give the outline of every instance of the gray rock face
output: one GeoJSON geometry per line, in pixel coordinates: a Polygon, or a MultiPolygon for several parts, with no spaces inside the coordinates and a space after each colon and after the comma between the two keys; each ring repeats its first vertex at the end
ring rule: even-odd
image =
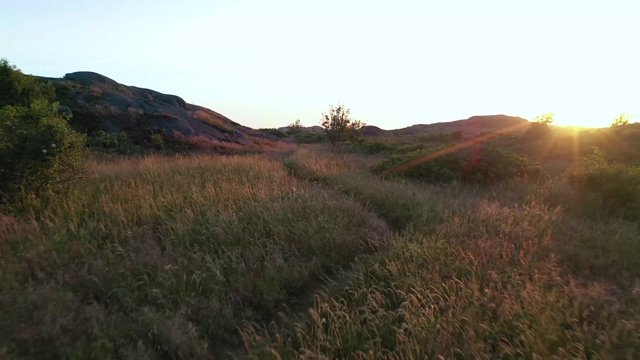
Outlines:
{"type": "Polygon", "coordinates": [[[86,128],[89,133],[98,130],[116,133],[125,132],[135,139],[144,140],[154,133],[162,133],[165,137],[183,140],[196,139],[200,142],[223,142],[245,145],[251,142],[253,138],[271,138],[270,136],[258,131],[241,125],[218,113],[206,108],[188,103],[178,96],[161,93],[153,90],[124,85],[102,75],[91,72],[75,72],[67,74],[61,79],[53,79],[59,86],[67,89],[72,100],[63,107],[73,112],[74,122],[86,128]]]}

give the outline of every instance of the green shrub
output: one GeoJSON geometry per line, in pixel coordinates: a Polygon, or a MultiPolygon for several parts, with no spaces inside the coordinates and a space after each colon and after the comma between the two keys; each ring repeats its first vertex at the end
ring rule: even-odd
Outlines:
{"type": "MultiPolygon", "coordinates": [[[[135,144],[128,134],[124,133],[110,133],[100,130],[90,135],[87,139],[87,147],[94,150],[104,153],[122,155],[128,155],[137,153],[141,153],[144,150],[139,146],[135,144]]],[[[162,143],[164,146],[164,138],[162,143]]]]}
{"type": "Polygon", "coordinates": [[[259,131],[281,138],[287,138],[289,135],[283,131],[278,129],[272,128],[263,128],[259,129],[259,131]]]}
{"type": "Polygon", "coordinates": [[[36,77],[24,74],[14,65],[9,64],[8,59],[0,59],[0,108],[9,105],[14,105],[27,106],[35,101],[40,100],[53,101],[55,98],[55,88],[51,82],[47,82],[41,81],[36,77]]]}
{"type": "Polygon", "coordinates": [[[164,148],[164,137],[162,134],[158,133],[153,133],[150,137],[150,141],[153,147],[157,150],[163,150],[164,148]]]}
{"type": "Polygon", "coordinates": [[[25,195],[38,195],[44,192],[55,190],[75,176],[81,165],[81,160],[85,137],[71,129],[66,118],[59,116],[57,112],[58,104],[48,105],[45,101],[36,102],[29,107],[7,106],[0,110],[0,202],[11,202],[25,195]]]}
{"type": "Polygon", "coordinates": [[[504,180],[522,176],[538,176],[539,168],[523,157],[511,151],[490,146],[486,145],[477,145],[457,151],[446,151],[452,148],[431,148],[415,150],[407,152],[401,151],[388,157],[375,166],[373,171],[379,173],[392,172],[404,177],[435,183],[447,183],[455,181],[460,181],[487,185],[504,180]],[[404,168],[400,166],[421,158],[431,159],[415,165],[404,168]]]}
{"type": "Polygon", "coordinates": [[[364,139],[360,139],[352,143],[349,149],[350,152],[363,154],[366,155],[373,155],[393,150],[394,146],[390,142],[386,141],[369,141],[364,139]]]}
{"type": "Polygon", "coordinates": [[[620,164],[613,164],[608,162],[603,151],[596,148],[592,154],[581,159],[567,171],[565,175],[575,195],[575,203],[583,211],[595,214],[605,213],[631,219],[640,219],[640,167],[633,167],[620,164]]]}
{"type": "Polygon", "coordinates": [[[327,137],[324,133],[318,132],[313,132],[306,131],[300,132],[292,135],[296,142],[299,143],[306,144],[319,143],[327,141],[327,137]]]}

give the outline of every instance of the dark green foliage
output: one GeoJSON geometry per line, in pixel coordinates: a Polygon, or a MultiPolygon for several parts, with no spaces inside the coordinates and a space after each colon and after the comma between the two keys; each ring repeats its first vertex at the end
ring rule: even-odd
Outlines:
{"type": "Polygon", "coordinates": [[[531,163],[525,158],[511,151],[497,148],[487,145],[479,144],[462,150],[447,152],[447,148],[430,148],[406,152],[402,151],[388,157],[379,163],[373,170],[378,173],[385,173],[398,168],[397,174],[404,177],[435,183],[447,183],[455,181],[483,184],[489,184],[508,179],[524,176],[536,176],[540,173],[538,167],[531,163]],[[402,169],[398,167],[420,158],[426,158],[433,155],[433,159],[420,164],[402,169]]]}
{"type": "Polygon", "coordinates": [[[68,124],[67,119],[58,115],[56,102],[52,106],[43,101],[33,103],[30,107],[12,106],[7,106],[0,110],[0,201],[10,202],[26,195],[38,195],[42,193],[55,190],[69,181],[76,175],[81,166],[81,159],[85,140],[84,136],[73,131],[68,124]]]}
{"type": "Polygon", "coordinates": [[[397,146],[395,146],[388,141],[382,140],[367,140],[362,138],[353,142],[349,147],[349,152],[367,155],[373,155],[393,150],[397,146]]]}
{"type": "Polygon", "coordinates": [[[37,100],[44,100],[50,102],[55,101],[55,89],[52,83],[48,82],[42,82],[35,77],[23,74],[15,65],[10,65],[7,59],[0,59],[0,108],[9,105],[14,105],[27,106],[37,100]]]}
{"type": "Polygon", "coordinates": [[[296,121],[288,126],[287,135],[289,136],[297,134],[303,132],[303,126],[300,120],[298,118],[296,121]]]}
{"type": "Polygon", "coordinates": [[[160,133],[152,133],[150,137],[150,142],[154,149],[157,150],[163,150],[164,148],[164,136],[160,133]]]}
{"type": "Polygon", "coordinates": [[[259,131],[281,138],[287,138],[289,135],[283,131],[278,129],[272,128],[263,128],[259,129],[259,131]]]}
{"type": "Polygon", "coordinates": [[[582,159],[567,171],[566,177],[575,195],[575,203],[581,211],[596,214],[616,215],[635,220],[640,219],[640,167],[634,167],[609,163],[606,158],[604,152],[596,148],[592,154],[582,159]]]}
{"type": "Polygon", "coordinates": [[[302,132],[296,134],[292,136],[297,143],[306,144],[319,143],[324,142],[328,139],[325,133],[317,132],[306,131],[302,132]]]}
{"type": "Polygon", "coordinates": [[[127,155],[144,152],[142,148],[134,143],[132,139],[125,133],[109,133],[99,129],[97,132],[91,134],[87,139],[87,146],[91,149],[99,151],[99,152],[108,154],[127,155]]]}
{"type": "Polygon", "coordinates": [[[348,141],[352,141],[360,137],[365,124],[359,120],[351,119],[350,114],[350,109],[346,108],[342,105],[331,106],[327,114],[322,114],[322,126],[325,130],[325,134],[329,140],[334,146],[342,142],[348,141]]]}
{"type": "Polygon", "coordinates": [[[439,143],[446,142],[457,141],[462,140],[464,136],[461,130],[457,130],[452,132],[447,133],[443,133],[427,134],[416,136],[414,140],[421,142],[441,142],[439,143]]]}

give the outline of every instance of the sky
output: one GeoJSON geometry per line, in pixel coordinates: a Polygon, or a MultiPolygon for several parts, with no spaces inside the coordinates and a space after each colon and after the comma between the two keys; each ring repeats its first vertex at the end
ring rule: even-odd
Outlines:
{"type": "Polygon", "coordinates": [[[208,107],[242,124],[254,128],[281,127],[300,119],[305,126],[319,125],[321,114],[337,103],[350,108],[352,117],[385,129],[462,119],[475,115],[505,114],[527,118],[554,112],[557,125],[606,126],[623,112],[636,115],[631,122],[640,121],[640,6],[633,1],[515,0],[384,1],[222,0],[213,1],[119,0],[0,0],[0,55],[28,74],[57,77],[76,71],[94,71],[124,84],[147,88],[183,97],[187,102],[208,107]]]}

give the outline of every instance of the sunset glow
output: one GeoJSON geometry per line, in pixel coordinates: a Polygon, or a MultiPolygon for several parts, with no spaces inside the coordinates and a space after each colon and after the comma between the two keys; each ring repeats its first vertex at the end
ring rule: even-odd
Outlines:
{"type": "Polygon", "coordinates": [[[76,71],[95,71],[122,83],[178,95],[188,102],[206,106],[250,127],[280,127],[300,119],[304,125],[318,125],[321,113],[332,104],[341,103],[352,109],[354,117],[387,130],[416,124],[459,120],[475,115],[503,114],[528,118],[555,111],[556,125],[606,127],[622,112],[639,115],[640,55],[635,45],[640,28],[640,12],[632,2],[553,2],[548,0],[524,4],[493,0],[478,5],[475,1],[436,2],[402,1],[392,3],[376,1],[325,2],[314,4],[285,0],[269,2],[246,0],[242,1],[130,2],[67,1],[60,2],[15,1],[5,5],[0,16],[0,57],[5,57],[27,73],[55,77],[76,71]],[[59,21],[72,13],[74,21],[59,21]]]}

